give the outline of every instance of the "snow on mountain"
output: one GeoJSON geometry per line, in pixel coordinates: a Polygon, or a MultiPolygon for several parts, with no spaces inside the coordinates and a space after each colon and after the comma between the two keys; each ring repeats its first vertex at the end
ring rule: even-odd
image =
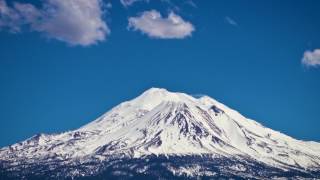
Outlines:
{"type": "Polygon", "coordinates": [[[265,127],[253,120],[246,118],[236,111],[207,96],[196,98],[183,93],[174,93],[160,88],[151,88],[135,99],[121,103],[94,121],[76,130],[58,134],[39,134],[19,143],[0,149],[0,162],[4,160],[9,168],[22,162],[27,163],[52,161],[58,159],[65,163],[80,159],[84,161],[93,158],[103,161],[109,157],[119,155],[133,157],[141,157],[149,155],[164,156],[205,155],[239,158],[246,157],[271,166],[285,169],[289,168],[304,169],[320,169],[320,144],[316,142],[309,142],[297,140],[281,133],[265,127]]]}

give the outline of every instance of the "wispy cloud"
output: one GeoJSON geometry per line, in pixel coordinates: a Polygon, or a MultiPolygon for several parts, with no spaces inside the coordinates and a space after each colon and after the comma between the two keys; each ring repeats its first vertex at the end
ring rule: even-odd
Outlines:
{"type": "Polygon", "coordinates": [[[196,3],[192,0],[188,0],[184,2],[194,8],[198,8],[197,7],[196,3]]]}
{"type": "Polygon", "coordinates": [[[320,49],[315,49],[314,51],[310,51],[310,50],[305,51],[302,59],[302,64],[308,67],[320,67],[320,49]]]}
{"type": "Polygon", "coordinates": [[[128,7],[132,5],[137,2],[142,1],[149,2],[149,0],[120,0],[121,3],[124,7],[128,7]]]}
{"type": "Polygon", "coordinates": [[[143,12],[140,16],[134,17],[130,17],[129,19],[129,23],[128,25],[129,29],[138,30],[148,35],[149,37],[165,39],[182,39],[186,37],[191,36],[193,31],[195,30],[194,26],[191,23],[184,20],[179,16],[174,13],[173,12],[169,13],[168,17],[164,18],[159,12],[155,10],[150,10],[152,11],[147,11],[143,12]]]}
{"type": "Polygon", "coordinates": [[[44,0],[43,8],[40,9],[28,3],[20,3],[14,2],[12,7],[8,6],[5,0],[0,0],[0,29],[7,29],[13,32],[19,32],[23,26],[28,26],[33,31],[41,32],[47,35],[48,37],[60,40],[68,43],[72,45],[80,45],[85,46],[97,43],[97,42],[105,40],[106,36],[110,33],[110,31],[107,25],[102,19],[103,13],[101,0],[44,0]]]}
{"type": "Polygon", "coordinates": [[[136,2],[140,0],[120,0],[121,4],[126,7],[129,6],[130,6],[136,2]]]}
{"type": "Polygon", "coordinates": [[[36,9],[33,5],[29,4],[13,3],[13,7],[9,7],[6,2],[7,1],[1,0],[0,1],[0,30],[2,29],[6,29],[12,32],[20,32],[22,26],[26,24],[32,24],[40,18],[42,13],[36,9]]]}
{"type": "Polygon", "coordinates": [[[238,26],[238,24],[235,20],[228,16],[226,16],[225,19],[225,21],[229,24],[233,26],[238,26]]]}

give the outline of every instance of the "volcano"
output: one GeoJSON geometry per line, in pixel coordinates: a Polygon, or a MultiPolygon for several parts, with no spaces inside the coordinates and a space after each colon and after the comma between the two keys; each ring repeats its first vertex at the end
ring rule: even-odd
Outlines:
{"type": "Polygon", "coordinates": [[[24,141],[0,149],[0,179],[140,179],[144,178],[151,179],[236,178],[234,179],[320,178],[320,143],[295,139],[279,132],[268,128],[253,120],[246,118],[236,111],[207,96],[197,98],[183,93],[170,92],[165,89],[151,88],[134,99],[120,104],[90,123],[76,130],[55,134],[38,134],[24,141]]]}

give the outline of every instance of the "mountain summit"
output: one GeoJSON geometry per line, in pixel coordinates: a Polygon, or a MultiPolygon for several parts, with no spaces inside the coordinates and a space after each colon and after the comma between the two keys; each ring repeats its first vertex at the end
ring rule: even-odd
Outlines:
{"type": "Polygon", "coordinates": [[[42,134],[36,135],[22,142],[0,149],[0,177],[11,178],[24,178],[28,179],[37,178],[87,178],[102,179],[106,177],[119,178],[134,178],[138,177],[161,178],[212,177],[262,178],[292,177],[320,178],[320,144],[316,142],[308,142],[297,140],[281,133],[265,127],[253,120],[246,118],[236,111],[207,96],[196,98],[186,94],[170,92],[164,89],[151,88],[133,100],[123,102],[92,122],[76,130],[58,134],[42,134]]]}

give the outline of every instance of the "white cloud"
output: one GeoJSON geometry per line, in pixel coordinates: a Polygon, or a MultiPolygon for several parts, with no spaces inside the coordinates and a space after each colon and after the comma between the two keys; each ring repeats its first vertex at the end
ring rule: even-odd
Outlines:
{"type": "Polygon", "coordinates": [[[0,29],[5,28],[11,31],[12,32],[19,32],[22,25],[27,24],[36,20],[40,15],[38,11],[33,5],[29,4],[14,3],[13,5],[14,7],[12,8],[7,5],[6,1],[2,0],[0,0],[0,29]]]}
{"type": "Polygon", "coordinates": [[[129,19],[129,23],[128,25],[129,29],[138,30],[139,30],[143,33],[147,34],[149,37],[165,39],[181,39],[192,35],[192,33],[195,29],[193,25],[191,23],[184,20],[179,16],[172,12],[169,14],[167,18],[162,17],[160,13],[159,12],[155,10],[150,10],[152,11],[146,11],[141,14],[141,16],[135,17],[130,17],[129,19]]]}
{"type": "Polygon", "coordinates": [[[97,43],[97,42],[105,40],[106,36],[111,32],[102,18],[103,15],[102,4],[101,0],[44,0],[44,3],[41,9],[35,7],[31,4],[25,3],[14,3],[13,7],[9,7],[4,0],[0,0],[0,29],[6,28],[15,32],[19,31],[23,25],[28,25],[31,29],[31,30],[45,33],[48,37],[57,39],[68,43],[72,45],[80,45],[85,46],[97,43]]]}
{"type": "Polygon", "coordinates": [[[226,16],[225,19],[225,21],[229,24],[233,26],[238,26],[238,23],[233,19],[228,16],[226,16]]]}
{"type": "Polygon", "coordinates": [[[304,52],[304,55],[302,59],[302,64],[307,66],[310,67],[316,67],[320,66],[320,49],[316,49],[313,51],[309,51],[309,50],[304,52]]]}

